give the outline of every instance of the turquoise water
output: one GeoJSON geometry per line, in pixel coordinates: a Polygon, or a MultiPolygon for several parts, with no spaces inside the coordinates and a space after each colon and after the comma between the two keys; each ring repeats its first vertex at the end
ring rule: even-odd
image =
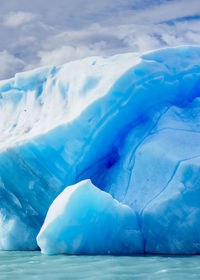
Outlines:
{"type": "Polygon", "coordinates": [[[53,279],[57,280],[62,279],[85,279],[89,280],[108,279],[118,279],[122,280],[127,279],[158,280],[177,280],[200,279],[200,256],[178,256],[174,257],[170,256],[107,256],[71,256],[63,255],[49,256],[43,255],[39,252],[0,252],[0,279],[10,279],[14,280],[18,279],[22,280],[33,279],[49,280],[53,279]]]}

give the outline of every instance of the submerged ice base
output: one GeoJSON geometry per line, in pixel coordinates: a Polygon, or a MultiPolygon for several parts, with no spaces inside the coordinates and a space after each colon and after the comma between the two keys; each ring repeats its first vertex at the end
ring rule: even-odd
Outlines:
{"type": "Polygon", "coordinates": [[[0,82],[0,200],[0,250],[32,250],[37,249],[36,237],[44,221],[49,207],[56,197],[68,186],[89,178],[96,187],[110,194],[115,199],[131,208],[136,215],[138,227],[142,237],[142,249],[144,253],[170,253],[177,254],[200,253],[200,185],[199,181],[200,137],[200,47],[179,47],[160,50],[143,54],[126,54],[110,57],[96,57],[68,63],[59,67],[47,67],[24,73],[17,74],[13,79],[0,82]]]}

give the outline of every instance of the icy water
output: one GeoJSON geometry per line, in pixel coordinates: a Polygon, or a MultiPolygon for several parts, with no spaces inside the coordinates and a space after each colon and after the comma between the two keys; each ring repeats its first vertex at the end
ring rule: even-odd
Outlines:
{"type": "Polygon", "coordinates": [[[85,279],[89,280],[108,279],[118,279],[122,280],[127,279],[158,280],[177,280],[200,279],[200,256],[129,256],[125,257],[117,256],[69,256],[65,255],[47,256],[43,255],[39,252],[0,252],[0,279],[10,279],[14,280],[18,279],[22,280],[33,279],[49,280],[53,279],[57,280],[62,279],[85,279]]]}

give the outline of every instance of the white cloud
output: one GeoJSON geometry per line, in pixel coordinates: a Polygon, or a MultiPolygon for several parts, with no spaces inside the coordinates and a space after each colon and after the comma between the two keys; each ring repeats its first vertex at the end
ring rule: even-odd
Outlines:
{"type": "Polygon", "coordinates": [[[21,11],[17,11],[15,12],[11,12],[5,16],[3,22],[5,26],[15,28],[20,26],[21,25],[28,23],[32,21],[36,18],[36,16],[35,14],[21,11]]]}
{"type": "MultiPolygon", "coordinates": [[[[125,52],[143,51],[168,46],[174,46],[184,44],[200,44],[200,18],[194,16],[200,16],[200,0],[124,0],[92,0],[76,0],[72,2],[71,0],[59,0],[59,4],[54,0],[35,0],[31,2],[24,0],[1,0],[0,19],[3,20],[3,25],[0,25],[0,34],[1,38],[0,51],[1,53],[5,48],[9,54],[16,58],[16,56],[25,63],[24,69],[29,69],[43,65],[53,64],[57,65],[62,64],[68,61],[92,55],[110,55],[125,52]]],[[[4,71],[4,77],[11,77],[12,70],[4,71]]]]}
{"type": "Polygon", "coordinates": [[[9,76],[13,76],[16,72],[21,71],[24,69],[25,63],[20,59],[7,52],[8,51],[4,50],[0,52],[0,63],[1,67],[0,68],[0,79],[4,79],[5,77],[9,75],[9,76]]]}
{"type": "Polygon", "coordinates": [[[51,36],[43,42],[42,46],[43,50],[39,52],[39,57],[40,55],[42,66],[53,60],[57,58],[59,53],[59,63],[62,63],[62,58],[63,56],[63,62],[66,61],[90,55],[110,55],[121,52],[142,51],[159,48],[166,46],[172,46],[184,44],[200,44],[200,20],[185,22],[178,22],[171,26],[164,23],[160,24],[137,24],[109,25],[93,24],[78,30],[73,30],[61,32],[53,36],[51,36]]]}
{"type": "Polygon", "coordinates": [[[103,46],[105,47],[105,42],[101,41],[101,42],[92,45],[84,46],[77,46],[77,47],[69,45],[58,48],[51,51],[40,51],[39,50],[38,55],[40,58],[40,66],[49,65],[59,65],[72,60],[83,58],[87,56],[93,56],[100,53],[103,46]]]}

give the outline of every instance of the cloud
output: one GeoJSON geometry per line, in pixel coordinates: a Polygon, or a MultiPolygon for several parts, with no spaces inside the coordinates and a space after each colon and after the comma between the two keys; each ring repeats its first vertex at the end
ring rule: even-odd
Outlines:
{"type": "Polygon", "coordinates": [[[77,46],[68,45],[60,47],[61,48],[54,49],[51,51],[40,51],[39,50],[38,55],[40,58],[40,66],[51,65],[58,65],[63,64],[66,62],[74,60],[83,58],[87,56],[103,55],[102,51],[103,47],[104,49],[106,44],[104,41],[100,41],[100,42],[94,44],[86,45],[88,46],[83,45],[77,46]]]}
{"type": "Polygon", "coordinates": [[[199,15],[200,2],[197,0],[176,0],[172,1],[164,1],[157,5],[151,5],[140,10],[129,10],[121,11],[118,16],[118,20],[122,21],[125,23],[130,23],[134,21],[135,24],[150,24],[154,23],[155,24],[171,20],[175,20],[179,18],[182,18],[190,16],[194,16],[199,15]]]}
{"type": "Polygon", "coordinates": [[[13,76],[16,72],[21,71],[24,69],[25,63],[20,59],[7,52],[8,51],[4,50],[0,52],[0,66],[1,64],[0,71],[0,79],[4,79],[9,73],[9,76],[13,76]]]}
{"type": "Polygon", "coordinates": [[[15,28],[20,26],[21,25],[28,23],[32,21],[36,18],[36,17],[37,16],[31,13],[21,11],[17,11],[15,12],[11,12],[5,16],[3,22],[5,26],[15,28]]]}
{"type": "Polygon", "coordinates": [[[73,0],[59,0],[59,3],[54,0],[35,0],[30,3],[26,0],[1,0],[0,19],[3,23],[0,27],[1,44],[0,45],[0,53],[4,50],[14,58],[18,59],[22,62],[19,67],[3,72],[6,78],[11,76],[13,72],[19,69],[31,69],[43,65],[53,64],[55,65],[62,64],[68,61],[94,55],[109,55],[126,52],[142,51],[169,46],[173,46],[185,44],[200,44],[200,4],[199,0],[111,0],[73,0]]]}

